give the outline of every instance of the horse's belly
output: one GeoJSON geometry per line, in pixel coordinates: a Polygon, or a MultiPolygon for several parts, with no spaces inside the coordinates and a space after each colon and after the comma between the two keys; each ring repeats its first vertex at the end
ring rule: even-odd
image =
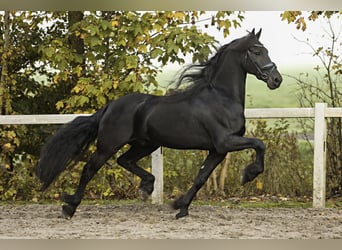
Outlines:
{"type": "Polygon", "coordinates": [[[162,121],[160,120],[154,124],[150,124],[147,130],[147,134],[150,140],[154,142],[158,142],[159,145],[165,146],[170,148],[185,149],[210,149],[212,146],[211,141],[208,135],[203,127],[199,124],[195,122],[183,121],[162,121]]]}

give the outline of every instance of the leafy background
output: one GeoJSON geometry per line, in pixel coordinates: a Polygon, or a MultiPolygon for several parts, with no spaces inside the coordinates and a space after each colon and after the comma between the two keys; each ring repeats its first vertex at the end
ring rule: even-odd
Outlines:
{"type": "MultiPolygon", "coordinates": [[[[0,87],[0,106],[2,115],[19,114],[92,113],[108,102],[133,92],[139,92],[161,95],[165,93],[158,81],[162,67],[171,63],[183,64],[185,56],[191,55],[193,62],[200,62],[207,59],[218,46],[215,38],[206,32],[207,27],[216,27],[225,36],[229,36],[230,30],[240,26],[244,19],[244,12],[219,11],[209,16],[203,11],[160,11],[146,12],[124,11],[3,11],[0,15],[0,56],[1,64],[0,87]],[[204,23],[204,31],[197,28],[197,23],[204,23]]],[[[202,199],[263,194],[297,196],[310,196],[312,189],[312,163],[308,154],[312,153],[312,148],[298,140],[298,134],[289,131],[289,123],[283,119],[268,124],[263,121],[254,121],[248,135],[262,138],[268,147],[266,158],[266,172],[252,183],[242,189],[238,183],[241,168],[254,158],[253,152],[247,150],[238,154],[230,154],[214,173],[199,195],[202,199]]],[[[0,132],[1,157],[0,162],[0,200],[24,200],[39,201],[45,199],[59,199],[62,192],[71,192],[77,184],[80,172],[84,163],[94,149],[93,145],[79,164],[65,172],[47,193],[41,193],[34,171],[42,144],[58,127],[54,125],[35,126],[31,125],[23,126],[6,125],[1,127],[0,132]]],[[[138,179],[117,166],[114,156],[88,186],[86,198],[107,199],[131,199],[137,197],[138,179]]],[[[165,150],[165,196],[174,197],[188,189],[207,152],[202,152],[165,150]]],[[[341,15],[341,12],[321,11],[312,11],[307,19],[301,11],[285,11],[278,17],[304,31],[307,25],[319,18],[329,19],[333,15],[341,15]]],[[[324,70],[337,77],[333,82],[340,82],[341,66],[339,55],[330,48],[318,48],[313,51],[314,55],[332,59],[324,70]]],[[[341,155],[337,153],[342,141],[337,140],[334,161],[331,167],[335,184],[330,188],[336,193],[340,192],[342,180],[335,176],[342,176],[341,155]]],[[[150,158],[142,159],[141,165],[149,168],[150,158]]],[[[305,98],[303,103],[312,102],[319,98],[305,98]]],[[[336,106],[341,95],[332,96],[336,106]]],[[[340,129],[341,122],[336,121],[334,131],[340,129]]],[[[331,78],[327,73],[327,87],[332,84],[331,78]]]]}

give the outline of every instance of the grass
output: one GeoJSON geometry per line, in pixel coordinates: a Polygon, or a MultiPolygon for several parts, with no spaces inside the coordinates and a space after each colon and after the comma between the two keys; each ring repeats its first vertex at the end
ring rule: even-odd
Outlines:
{"type": "Polygon", "coordinates": [[[248,75],[247,79],[246,94],[246,108],[291,108],[300,107],[296,95],[296,91],[297,85],[292,81],[287,83],[285,78],[283,84],[277,89],[273,90],[269,90],[264,82],[259,81],[253,76],[248,75]]]}
{"type": "MultiPolygon", "coordinates": [[[[240,198],[217,201],[203,200],[194,200],[191,205],[194,206],[214,206],[236,208],[259,208],[263,209],[272,208],[312,208],[312,201],[307,198],[278,198],[251,197],[247,198],[240,198]]],[[[82,200],[81,205],[92,205],[96,206],[113,205],[134,205],[145,204],[141,200],[135,199],[130,200],[82,200]]],[[[63,202],[52,200],[48,201],[44,201],[35,203],[31,201],[0,201],[0,207],[5,205],[18,206],[37,204],[46,205],[52,205],[61,206],[63,202]]],[[[327,200],[326,204],[326,208],[342,208],[342,202],[341,198],[339,199],[331,199],[327,200]]],[[[174,200],[165,200],[163,204],[172,206],[171,205],[174,200]]]]}

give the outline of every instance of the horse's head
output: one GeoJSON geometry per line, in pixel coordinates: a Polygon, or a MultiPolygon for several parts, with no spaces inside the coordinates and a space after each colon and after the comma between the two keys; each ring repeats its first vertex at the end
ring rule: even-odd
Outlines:
{"type": "Polygon", "coordinates": [[[259,40],[261,32],[261,28],[256,35],[254,28],[246,37],[249,45],[246,51],[244,59],[244,67],[247,72],[256,76],[260,80],[264,81],[270,89],[275,89],[279,87],[282,81],[282,77],[278,71],[275,63],[272,62],[268,55],[268,50],[264,46],[259,40]]]}

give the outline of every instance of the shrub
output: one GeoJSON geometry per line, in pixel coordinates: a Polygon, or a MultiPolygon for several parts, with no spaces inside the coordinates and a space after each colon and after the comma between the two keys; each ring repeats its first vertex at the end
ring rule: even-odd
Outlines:
{"type": "MultiPolygon", "coordinates": [[[[240,187],[240,175],[243,168],[254,160],[255,154],[253,150],[246,150],[239,152],[229,153],[227,158],[220,164],[209,179],[207,183],[198,194],[198,198],[205,199],[218,199],[236,196],[258,195],[263,194],[275,195],[298,196],[311,195],[312,189],[312,157],[308,157],[306,151],[302,155],[296,135],[288,131],[289,123],[285,120],[279,120],[270,126],[264,120],[252,121],[253,129],[247,132],[247,136],[260,138],[266,144],[265,171],[252,182],[240,187]]],[[[15,156],[13,169],[1,168],[0,189],[0,200],[29,200],[37,201],[45,199],[59,199],[62,193],[73,193],[78,184],[80,175],[85,163],[80,161],[74,167],[69,167],[45,193],[39,192],[40,186],[34,174],[34,168],[38,159],[28,154],[15,156]]],[[[164,148],[164,190],[166,198],[174,198],[187,191],[191,186],[206,156],[206,151],[186,150],[174,150],[164,148]]],[[[92,199],[129,199],[138,198],[138,188],[140,181],[138,177],[118,166],[115,155],[98,173],[89,184],[85,194],[85,198],[92,199]]],[[[146,157],[138,163],[149,171],[151,166],[151,157],[146,157]]],[[[82,160],[89,159],[89,155],[82,160]]],[[[90,151],[95,150],[92,146],[90,151]]]]}

